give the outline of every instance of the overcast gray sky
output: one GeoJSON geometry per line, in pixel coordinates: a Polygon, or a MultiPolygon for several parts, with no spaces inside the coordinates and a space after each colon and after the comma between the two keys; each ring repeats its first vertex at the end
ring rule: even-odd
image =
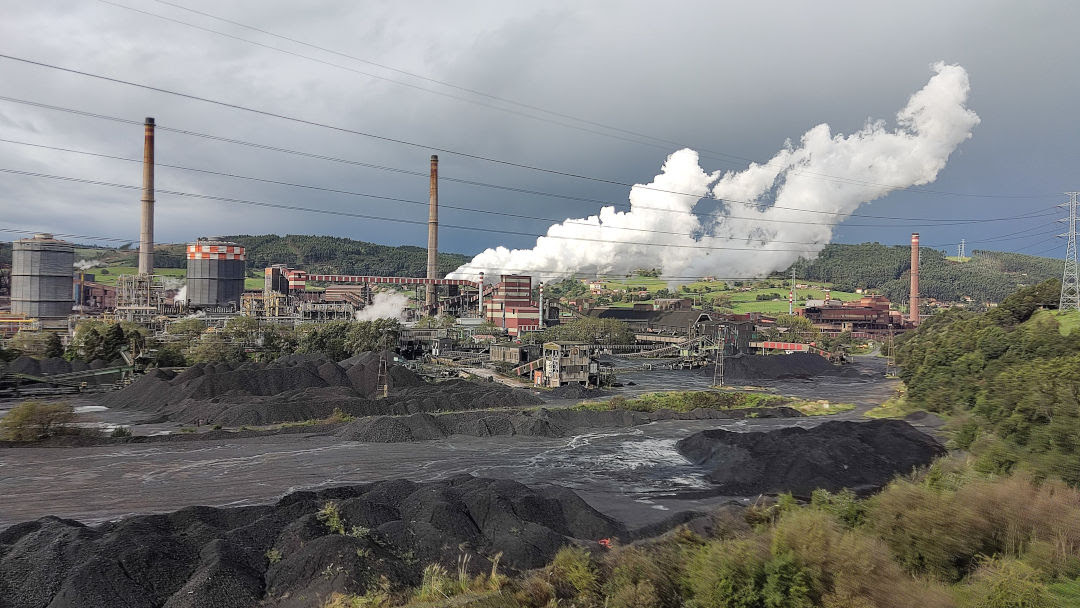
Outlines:
{"type": "MultiPolygon", "coordinates": [[[[115,0],[124,5],[345,66],[338,68],[92,0],[1,1],[0,54],[40,61],[420,144],[411,146],[300,124],[0,58],[0,95],[138,121],[151,115],[163,126],[421,173],[413,175],[263,150],[160,130],[156,158],[163,163],[425,202],[427,162],[433,147],[624,183],[648,183],[679,144],[699,150],[705,171],[745,169],[747,159],[768,160],[786,141],[825,121],[837,133],[851,133],[871,119],[889,120],[929,78],[935,61],[962,64],[972,81],[968,106],[982,118],[971,139],[960,145],[936,182],[919,191],[899,191],[860,208],[860,214],[926,218],[926,224],[851,218],[835,232],[838,242],[904,243],[917,230],[929,246],[968,240],[969,247],[1057,255],[1050,217],[945,225],[941,219],[1001,218],[1035,212],[1065,200],[1062,191],[1080,189],[1076,67],[1080,58],[1074,27],[1080,20],[1079,2],[681,2],[306,2],[170,0],[180,4],[390,67],[586,121],[556,116],[291,43],[150,0],[115,0]],[[673,142],[661,144],[608,126],[673,142]]],[[[550,222],[449,209],[454,206],[554,219],[595,214],[600,200],[626,203],[628,187],[519,168],[441,152],[442,176],[561,195],[557,198],[443,181],[441,249],[473,254],[493,245],[529,246],[534,239],[523,235],[454,229],[449,224],[540,235],[550,222]]],[[[171,243],[205,235],[243,233],[329,234],[389,244],[424,244],[424,226],[263,208],[158,193],[156,240],[171,243]]],[[[139,192],[0,172],[1,227],[137,239],[139,192]]],[[[132,158],[141,157],[142,127],[0,101],[0,138],[132,158]]],[[[425,206],[287,187],[158,167],[158,189],[425,221],[425,206]]],[[[138,186],[139,164],[0,142],[0,168],[138,186]]]]}

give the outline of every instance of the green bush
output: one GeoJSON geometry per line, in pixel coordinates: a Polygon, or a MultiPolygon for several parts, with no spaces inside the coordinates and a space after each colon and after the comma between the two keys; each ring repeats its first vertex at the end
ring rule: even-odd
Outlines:
{"type": "Polygon", "coordinates": [[[76,417],[74,410],[71,406],[63,403],[48,403],[31,400],[22,403],[11,409],[0,421],[0,438],[13,441],[32,441],[65,432],[76,417]]]}
{"type": "Polygon", "coordinates": [[[998,558],[985,562],[975,574],[964,598],[961,602],[961,608],[1058,608],[1059,604],[1033,568],[1017,560],[998,558]]]}
{"type": "Polygon", "coordinates": [[[586,602],[594,601],[599,592],[599,576],[595,565],[589,552],[583,548],[575,546],[568,546],[559,550],[551,564],[551,578],[557,592],[567,593],[586,602]]]}

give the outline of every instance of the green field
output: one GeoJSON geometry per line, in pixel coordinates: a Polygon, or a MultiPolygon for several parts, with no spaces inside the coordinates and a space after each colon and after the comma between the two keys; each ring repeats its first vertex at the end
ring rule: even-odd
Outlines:
{"type": "MultiPolygon", "coordinates": [[[[105,268],[93,268],[85,272],[95,275],[95,281],[106,285],[115,286],[120,275],[133,275],[137,274],[137,267],[133,266],[112,266],[105,268]]],[[[186,277],[186,270],[173,268],[156,268],[154,274],[181,279],[186,277]]]]}
{"type": "MultiPolygon", "coordinates": [[[[744,291],[724,281],[700,281],[689,283],[672,290],[664,279],[649,277],[632,277],[634,278],[603,281],[606,289],[635,291],[646,290],[653,294],[662,289],[669,289],[671,297],[689,298],[694,299],[696,303],[710,302],[719,297],[730,297],[730,309],[737,313],[759,312],[770,314],[788,313],[787,295],[790,288],[790,282],[779,279],[758,283],[756,288],[744,291]],[[769,300],[758,300],[757,297],[763,294],[776,294],[777,298],[769,300]]],[[[804,305],[806,299],[824,299],[824,289],[798,290],[799,305],[804,305]]],[[[850,301],[862,298],[861,294],[834,290],[830,293],[833,300],[850,301]]],[[[631,308],[635,302],[611,302],[611,306],[617,308],[631,308]]],[[[653,300],[643,300],[636,303],[651,303],[653,300]]]]}
{"type": "MultiPolygon", "coordinates": [[[[732,307],[736,313],[759,312],[773,314],[788,313],[787,297],[789,288],[769,288],[755,289],[748,291],[730,291],[732,307]],[[780,298],[776,300],[757,300],[758,294],[771,294],[774,293],[779,294],[780,298]]],[[[805,305],[805,299],[824,300],[824,291],[816,289],[798,290],[799,305],[805,305]]],[[[863,295],[848,292],[832,291],[831,296],[832,300],[849,301],[860,299],[863,295]]]]}

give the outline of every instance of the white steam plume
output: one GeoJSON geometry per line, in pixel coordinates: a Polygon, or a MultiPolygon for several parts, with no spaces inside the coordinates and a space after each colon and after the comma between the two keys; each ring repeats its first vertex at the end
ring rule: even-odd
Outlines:
{"type": "Polygon", "coordinates": [[[832,239],[834,227],[864,203],[884,196],[895,189],[932,183],[958,145],[970,137],[980,118],[965,106],[970,88],[967,72],[960,66],[937,63],[930,81],[897,113],[897,128],[888,131],[883,121],[871,121],[852,135],[832,134],[828,124],[821,124],[804,133],[797,147],[790,142],[765,164],[752,163],[743,172],[710,173],[700,167],[698,153],[687,148],[671,154],[652,183],[631,188],[629,212],[606,206],[589,218],[570,219],[550,227],[532,249],[491,248],[479,254],[447,277],[474,279],[481,270],[492,280],[499,274],[530,274],[544,281],[576,274],[625,274],[639,268],[661,267],[665,275],[676,277],[720,276],[729,278],[759,276],[785,268],[800,257],[813,257],[832,239]],[[701,199],[709,195],[725,201],[716,216],[690,214],[701,199]],[[743,250],[706,249],[710,247],[747,248],[743,250]],[[632,243],[664,243],[664,247],[632,243]],[[753,207],[732,201],[756,203],[753,207]]]}
{"type": "Polygon", "coordinates": [[[355,313],[356,320],[363,321],[369,321],[379,319],[403,319],[408,300],[407,296],[394,292],[379,292],[373,296],[372,303],[355,313]]]}

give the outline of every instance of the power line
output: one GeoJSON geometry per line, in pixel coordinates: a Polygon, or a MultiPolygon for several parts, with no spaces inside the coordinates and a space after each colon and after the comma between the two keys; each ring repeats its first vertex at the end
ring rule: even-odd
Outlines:
{"type": "MultiPolygon", "coordinates": [[[[194,198],[230,203],[362,219],[427,226],[427,221],[413,220],[315,208],[289,204],[193,193],[157,188],[154,193],[160,194],[194,198]]],[[[582,237],[540,234],[502,229],[440,223],[440,227],[461,230],[563,240],[672,248],[710,250],[763,251],[762,247],[732,247],[628,241],[582,237]]],[[[7,168],[0,168],[0,172],[17,175],[131,190],[141,190],[141,186],[130,185],[11,169],[7,168]]],[[[816,250],[804,248],[802,249],[770,249],[767,251],[812,252],[816,250]]],[[[808,245],[823,246],[828,243],[805,243],[808,245]]]]}
{"type": "MultiPolygon", "coordinates": [[[[180,20],[149,11],[128,6],[107,0],[98,0],[102,3],[232,39],[400,85],[522,116],[625,141],[667,149],[668,146],[689,147],[704,153],[711,158],[732,164],[739,164],[734,161],[754,163],[764,166],[776,166],[771,162],[761,163],[751,158],[707,149],[614,126],[502,97],[471,88],[458,85],[345,53],[202,11],[164,0],[152,0],[158,3],[313,49],[496,101],[624,134],[655,141],[659,144],[630,139],[511,110],[465,98],[455,96],[351,68],[180,20]]],[[[798,174],[813,176],[835,181],[942,195],[987,198],[1046,198],[1054,194],[1026,195],[985,195],[944,191],[875,182],[831,175],[799,169],[791,172],[798,174]]]]}
{"type": "MultiPolygon", "coordinates": [[[[91,78],[176,96],[183,98],[302,124],[397,144],[420,148],[492,163],[593,182],[691,197],[698,199],[707,198],[727,203],[746,205],[756,208],[760,207],[761,203],[718,198],[707,192],[703,195],[651,187],[638,184],[631,184],[614,180],[551,169],[444,148],[426,145],[406,140],[380,135],[250,107],[116,78],[4,54],[0,54],[1,58],[36,66],[84,76],[91,78]]],[[[884,216],[874,216],[863,214],[853,214],[771,205],[769,209],[781,209],[806,213],[813,213],[845,217],[856,215],[862,217],[874,217],[878,219],[903,219],[884,216]]]]}
{"type": "MultiPolygon", "coordinates": [[[[773,223],[785,223],[835,226],[837,222],[818,222],[732,215],[715,212],[673,210],[636,204],[632,206],[627,203],[618,203],[596,199],[533,190],[456,178],[440,175],[440,180],[522,193],[586,202],[628,209],[643,209],[699,216],[773,223]]],[[[315,159],[428,178],[427,173],[366,163],[358,161],[301,151],[170,127],[158,124],[156,129],[228,143],[315,159]]],[[[141,126],[142,122],[83,111],[22,99],[0,96],[0,101],[4,101],[106,120],[141,126]]],[[[852,213],[846,217],[861,217],[915,222],[912,226],[922,226],[932,223],[939,225],[950,225],[984,221],[981,219],[911,218],[852,213]]],[[[1057,215],[1053,213],[1039,214],[1045,209],[1037,209],[1027,214],[991,220],[1001,221],[1057,215]]],[[[845,227],[864,227],[893,226],[894,224],[849,224],[845,227]]],[[[791,209],[797,211],[843,215],[836,212],[826,212],[807,210],[791,209]]],[[[758,203],[739,201],[727,201],[758,207],[758,203]]],[[[1055,208],[1051,205],[1047,210],[1055,208]]]]}
{"type": "MultiPolygon", "coordinates": [[[[359,197],[398,202],[426,207],[430,204],[426,201],[420,201],[367,193],[363,193],[307,184],[302,184],[177,165],[158,162],[157,166],[244,180],[254,181],[359,197]]],[[[441,207],[462,211],[540,221],[586,226],[598,226],[587,222],[561,218],[542,217],[473,208],[444,203],[440,203],[441,207]]],[[[0,138],[0,142],[51,150],[135,163],[142,163],[143,159],[118,156],[15,140],[0,138]]],[[[686,236],[686,232],[680,232],[610,225],[602,225],[606,229],[610,229],[681,236],[686,236]]],[[[769,239],[770,243],[798,244],[815,245],[819,243],[809,242],[786,241],[775,239],[769,239]]],[[[753,239],[750,235],[741,235],[737,238],[753,239]]],[[[737,216],[722,216],[752,220],[756,218],[741,218],[737,216]]],[[[802,224],[807,222],[788,221],[802,224]]]]}
{"type": "MultiPolygon", "coordinates": [[[[661,279],[668,280],[692,280],[696,282],[701,282],[708,277],[713,282],[736,281],[764,281],[769,280],[786,281],[786,277],[779,270],[767,275],[737,276],[724,277],[715,275],[669,275],[659,274],[655,276],[636,276],[632,273],[598,272],[577,271],[567,274],[564,269],[547,269],[502,267],[498,269],[503,273],[514,273],[527,272],[549,274],[562,274],[566,278],[591,278],[613,280],[630,283],[636,280],[661,279]]],[[[45,232],[49,232],[55,236],[70,238],[78,238],[126,243],[133,240],[111,237],[83,235],[52,232],[46,229],[26,230],[7,228],[0,228],[0,232],[23,234],[33,234],[45,232]]],[[[926,248],[933,248],[937,245],[927,245],[926,248]]],[[[903,247],[903,245],[898,245],[894,247],[903,247]]],[[[782,285],[776,289],[783,289],[782,285]]]]}
{"type": "MultiPolygon", "coordinates": [[[[782,241],[767,241],[762,239],[742,238],[728,240],[760,241],[761,245],[754,247],[738,247],[644,242],[572,236],[540,234],[520,231],[472,226],[464,226],[442,223],[442,227],[461,230],[563,240],[684,249],[709,250],[798,252],[807,253],[816,253],[817,249],[785,249],[781,248],[763,249],[768,243],[782,241]]],[[[279,209],[397,223],[428,226],[426,221],[396,218],[308,207],[298,205],[185,192],[162,189],[156,189],[157,194],[162,194],[279,209]]],[[[110,182],[5,168],[0,168],[0,172],[16,175],[130,190],[140,190],[141,186],[114,183],[110,182]]],[[[785,244],[803,244],[815,247],[823,247],[829,243],[823,242],[785,242],[785,244]]]]}

